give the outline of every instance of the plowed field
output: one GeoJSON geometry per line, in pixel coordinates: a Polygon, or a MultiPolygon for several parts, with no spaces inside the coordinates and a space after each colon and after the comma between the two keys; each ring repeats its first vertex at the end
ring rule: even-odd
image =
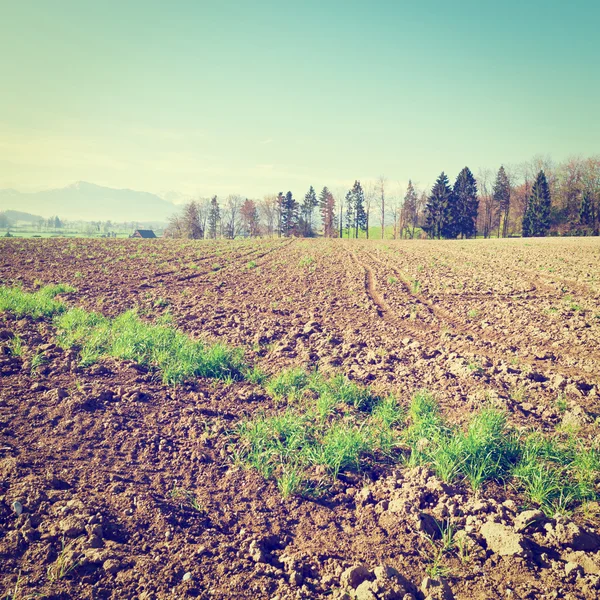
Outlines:
{"type": "MultiPolygon", "coordinates": [[[[235,459],[239,423],[281,408],[257,382],[201,379],[167,387],[153,370],[127,360],[105,359],[91,366],[80,366],[76,350],[59,347],[53,319],[22,317],[0,312],[0,593],[15,598],[387,598],[596,598],[600,596],[600,512],[597,501],[572,503],[560,514],[541,513],[513,481],[488,481],[476,492],[462,479],[445,483],[427,465],[411,466],[406,448],[400,447],[394,458],[369,457],[356,469],[343,469],[323,494],[283,497],[275,481],[235,459]],[[456,535],[446,548],[438,523],[456,535]],[[14,335],[23,341],[19,354],[10,349],[14,335]]],[[[293,240],[186,242],[163,240],[0,240],[0,285],[32,291],[45,284],[68,283],[77,290],[63,295],[64,303],[113,317],[133,308],[148,323],[170,314],[174,326],[191,337],[243,348],[246,361],[273,376],[293,366],[330,375],[341,374],[383,396],[393,394],[407,408],[416,391],[426,389],[435,398],[447,423],[463,428],[476,411],[490,406],[505,413],[512,429],[579,440],[584,448],[598,448],[600,413],[600,239],[552,239],[388,242],[379,241],[293,240]]]]}

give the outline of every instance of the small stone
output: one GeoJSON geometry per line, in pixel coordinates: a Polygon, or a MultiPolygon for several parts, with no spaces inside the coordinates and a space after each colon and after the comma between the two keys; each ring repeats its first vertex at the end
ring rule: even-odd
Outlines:
{"type": "Polygon", "coordinates": [[[552,526],[549,522],[545,527],[548,539],[558,545],[565,548],[570,548],[577,551],[597,551],[600,547],[600,536],[592,532],[586,531],[572,521],[562,522],[557,519],[556,525],[552,526]]]}
{"type": "Polygon", "coordinates": [[[378,600],[379,596],[377,592],[379,587],[376,582],[365,580],[356,588],[355,595],[356,600],[378,600]]]}
{"type": "Polygon", "coordinates": [[[577,563],[571,562],[567,562],[565,565],[565,576],[569,576],[573,573],[578,574],[582,574],[583,572],[583,568],[579,565],[577,563]]]}
{"type": "Polygon", "coordinates": [[[107,573],[111,574],[114,574],[118,572],[122,568],[120,563],[118,560],[114,559],[109,559],[103,562],[103,568],[107,573]]]}
{"type": "Polygon", "coordinates": [[[504,556],[516,556],[529,557],[530,551],[527,542],[523,535],[514,532],[512,528],[501,524],[487,521],[481,528],[480,532],[486,542],[488,548],[495,553],[504,556]]]}
{"type": "Polygon", "coordinates": [[[517,533],[523,532],[530,526],[538,524],[547,520],[543,512],[539,510],[528,510],[520,513],[515,519],[514,524],[514,528],[517,533]]]}
{"type": "Polygon", "coordinates": [[[376,579],[383,581],[383,580],[398,577],[399,574],[397,570],[393,568],[386,565],[380,565],[375,567],[373,571],[376,579]]]}
{"type": "Polygon", "coordinates": [[[17,516],[21,515],[23,511],[23,507],[21,503],[17,500],[12,503],[12,507],[17,516]]]}
{"type": "Polygon", "coordinates": [[[89,548],[93,548],[95,549],[102,548],[104,544],[102,538],[98,536],[94,535],[91,535],[89,539],[88,544],[89,548]]]}
{"type": "Polygon", "coordinates": [[[370,571],[363,565],[355,565],[345,570],[341,575],[340,580],[342,587],[350,587],[356,589],[362,582],[371,577],[370,571]]]}
{"type": "Polygon", "coordinates": [[[187,572],[183,575],[182,579],[184,582],[189,581],[192,579],[192,575],[191,572],[187,572]]]}
{"type": "Polygon", "coordinates": [[[427,599],[434,600],[453,600],[454,596],[449,586],[444,580],[438,579],[434,579],[430,577],[425,577],[421,585],[421,590],[427,599]]]}
{"type": "Polygon", "coordinates": [[[264,550],[259,542],[253,539],[249,546],[249,555],[255,562],[260,563],[268,563],[268,555],[264,550]]]}
{"type": "Polygon", "coordinates": [[[589,575],[600,575],[600,557],[593,554],[580,551],[575,552],[566,552],[561,555],[561,559],[566,561],[568,563],[573,563],[581,566],[584,572],[589,575]]]}
{"type": "Polygon", "coordinates": [[[77,537],[85,532],[85,527],[83,521],[78,518],[74,516],[69,516],[59,522],[59,528],[66,537],[77,537]]]}
{"type": "Polygon", "coordinates": [[[89,526],[88,527],[88,531],[91,536],[95,536],[100,538],[104,538],[102,525],[99,523],[95,523],[89,526]]]}
{"type": "Polygon", "coordinates": [[[290,585],[297,586],[301,586],[304,580],[303,574],[296,570],[295,570],[290,573],[289,578],[290,585]]]}

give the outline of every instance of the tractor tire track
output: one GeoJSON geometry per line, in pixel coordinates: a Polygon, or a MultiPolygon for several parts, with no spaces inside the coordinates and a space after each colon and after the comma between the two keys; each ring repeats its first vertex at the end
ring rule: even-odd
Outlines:
{"type": "MultiPolygon", "coordinates": [[[[522,347],[516,340],[510,339],[498,332],[491,334],[484,332],[470,329],[454,317],[447,311],[435,305],[433,301],[413,292],[407,282],[407,276],[402,270],[379,259],[366,250],[363,254],[385,269],[389,269],[397,275],[402,283],[403,290],[416,302],[436,318],[439,324],[437,330],[440,338],[444,327],[452,331],[453,335],[460,335],[463,339],[454,337],[450,340],[446,340],[444,344],[449,349],[462,355],[477,355],[489,360],[502,361],[506,360],[506,352],[502,351],[502,347],[516,346],[520,364],[534,372],[545,372],[548,377],[558,373],[564,376],[587,380],[590,375],[586,370],[568,364],[564,364],[564,360],[577,355],[565,351],[561,352],[561,361],[556,360],[548,365],[544,365],[532,358],[524,356],[526,348],[522,347]],[[500,346],[500,351],[496,350],[496,346],[500,346]]],[[[390,308],[388,314],[392,314],[394,310],[390,308]]],[[[363,265],[365,269],[370,267],[363,265]]]]}

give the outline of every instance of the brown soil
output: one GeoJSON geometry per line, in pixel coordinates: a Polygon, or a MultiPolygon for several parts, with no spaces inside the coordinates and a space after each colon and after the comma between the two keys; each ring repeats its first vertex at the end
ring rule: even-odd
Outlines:
{"type": "MultiPolygon", "coordinates": [[[[542,520],[520,531],[517,523],[525,501],[512,489],[489,484],[478,497],[463,485],[445,486],[425,469],[373,463],[358,474],[344,473],[326,498],[282,500],[275,484],[235,464],[231,434],[239,420],[274,407],[258,385],[201,380],[171,389],[161,384],[156,375],[136,365],[109,360],[85,370],[77,366],[75,353],[56,347],[51,320],[18,319],[0,314],[0,593],[12,595],[19,578],[17,598],[319,598],[324,597],[413,598],[598,598],[600,558],[593,536],[600,533],[597,505],[566,520],[542,520]],[[466,557],[455,553],[445,559],[447,588],[424,580],[433,549],[424,536],[431,518],[450,519],[466,536],[466,557]],[[14,333],[24,341],[23,356],[11,356],[7,343],[14,333]],[[46,362],[32,373],[31,358],[41,351],[46,362]],[[75,567],[62,577],[53,577],[62,561],[75,567]],[[397,570],[398,576],[373,571],[382,564],[397,570]],[[194,508],[181,490],[191,491],[200,501],[194,508]],[[489,533],[488,521],[507,528],[489,533]],[[369,573],[346,571],[361,563],[369,573]],[[17,517],[14,501],[24,508],[17,517]]],[[[597,437],[600,412],[600,239],[445,242],[389,242],[301,240],[184,243],[164,240],[16,240],[0,241],[0,283],[32,289],[42,284],[69,283],[79,290],[64,297],[68,303],[113,316],[134,306],[149,320],[170,310],[178,327],[189,335],[245,347],[247,359],[272,374],[287,366],[320,367],[394,394],[406,405],[417,388],[428,388],[451,421],[461,422],[486,401],[508,410],[513,426],[551,431],[567,419],[585,440],[597,437]],[[566,402],[566,411],[557,404],[559,394],[566,402]]]]}

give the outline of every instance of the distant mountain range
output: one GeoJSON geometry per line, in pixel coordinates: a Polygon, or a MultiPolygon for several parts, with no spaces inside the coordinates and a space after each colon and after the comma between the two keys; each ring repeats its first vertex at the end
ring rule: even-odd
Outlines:
{"type": "Polygon", "coordinates": [[[177,210],[176,206],[154,194],[126,189],[115,189],[80,181],[64,188],[47,190],[25,194],[12,189],[0,189],[0,211],[13,210],[42,215],[47,218],[55,215],[64,220],[104,221],[109,220],[117,222],[166,222],[177,210]]]}
{"type": "Polygon", "coordinates": [[[10,223],[22,222],[34,224],[44,220],[43,217],[20,211],[12,210],[5,210],[7,211],[2,211],[10,223]]]}

